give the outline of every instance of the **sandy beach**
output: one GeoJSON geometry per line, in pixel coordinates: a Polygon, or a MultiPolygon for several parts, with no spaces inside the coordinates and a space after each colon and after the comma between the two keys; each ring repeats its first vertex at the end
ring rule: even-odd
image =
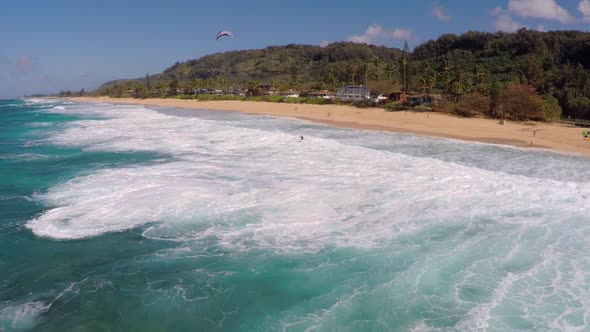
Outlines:
{"type": "Polygon", "coordinates": [[[93,97],[78,97],[69,99],[78,102],[101,102],[117,104],[130,104],[197,109],[236,111],[252,114],[292,117],[331,125],[339,127],[411,133],[419,135],[450,138],[462,140],[509,145],[520,147],[552,149],[563,152],[574,153],[590,156],[590,141],[584,140],[580,133],[585,129],[577,127],[568,127],[556,124],[533,122],[524,123],[507,121],[503,126],[497,120],[476,118],[460,118],[441,113],[397,112],[388,112],[382,109],[371,108],[363,109],[348,106],[330,105],[291,104],[245,101],[208,101],[165,99],[144,99],[93,97]]]}

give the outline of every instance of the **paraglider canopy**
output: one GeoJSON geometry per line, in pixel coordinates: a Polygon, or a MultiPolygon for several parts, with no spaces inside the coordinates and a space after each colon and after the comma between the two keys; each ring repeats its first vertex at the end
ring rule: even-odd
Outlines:
{"type": "Polygon", "coordinates": [[[229,31],[224,31],[226,30],[218,32],[216,36],[216,40],[217,40],[223,36],[227,36],[231,38],[233,38],[233,33],[229,31]]]}

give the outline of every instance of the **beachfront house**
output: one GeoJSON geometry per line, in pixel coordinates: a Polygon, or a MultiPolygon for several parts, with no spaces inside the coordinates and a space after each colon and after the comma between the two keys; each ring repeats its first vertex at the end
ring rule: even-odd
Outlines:
{"type": "Polygon", "coordinates": [[[316,98],[330,99],[334,98],[335,94],[332,92],[325,90],[319,90],[321,91],[309,92],[308,95],[309,97],[316,98]]]}
{"type": "Polygon", "coordinates": [[[415,95],[410,95],[407,99],[409,103],[413,106],[425,105],[432,106],[437,104],[442,100],[442,96],[435,94],[417,94],[415,95]]]}
{"type": "Polygon", "coordinates": [[[344,86],[339,89],[334,96],[334,99],[338,99],[344,101],[353,101],[369,99],[371,98],[369,89],[365,87],[361,86],[344,86]]]}
{"type": "Polygon", "coordinates": [[[406,95],[401,91],[395,91],[388,94],[387,95],[389,101],[393,101],[393,102],[397,101],[398,102],[402,102],[406,101],[406,95]]]}
{"type": "Polygon", "coordinates": [[[293,91],[295,90],[289,89],[291,90],[281,92],[279,93],[282,97],[287,98],[297,98],[300,96],[299,92],[293,91]]]}
{"type": "Polygon", "coordinates": [[[230,88],[227,92],[228,95],[237,96],[245,96],[247,91],[243,89],[236,88],[234,87],[235,88],[230,88]]]}
{"type": "Polygon", "coordinates": [[[279,91],[271,85],[269,84],[259,84],[256,88],[260,91],[261,95],[266,96],[278,95],[279,91]]]}

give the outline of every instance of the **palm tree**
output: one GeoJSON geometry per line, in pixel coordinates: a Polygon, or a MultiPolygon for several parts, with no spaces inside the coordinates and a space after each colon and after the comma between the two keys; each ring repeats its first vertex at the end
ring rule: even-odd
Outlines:
{"type": "Polygon", "coordinates": [[[247,81],[246,84],[247,95],[252,96],[256,96],[260,94],[259,83],[256,81],[247,81]]]}
{"type": "Polygon", "coordinates": [[[437,77],[437,75],[436,71],[433,70],[435,69],[430,68],[430,71],[428,75],[430,89],[431,93],[435,93],[435,89],[437,77]]]}
{"type": "Polygon", "coordinates": [[[352,82],[353,87],[355,85],[355,81],[356,73],[358,72],[359,68],[360,67],[356,64],[353,64],[349,65],[349,70],[351,74],[352,82]]]}
{"type": "Polygon", "coordinates": [[[326,82],[328,85],[330,90],[333,91],[335,90],[338,84],[336,77],[335,77],[333,69],[330,69],[326,78],[326,82]]]}
{"type": "Polygon", "coordinates": [[[220,82],[223,89],[224,89],[224,93],[226,93],[228,92],[231,85],[231,82],[229,80],[224,77],[222,77],[220,82]]]}
{"type": "Polygon", "coordinates": [[[145,79],[146,83],[146,88],[149,94],[151,94],[151,84],[149,76],[149,73],[146,73],[145,79]]]}
{"type": "Polygon", "coordinates": [[[161,97],[165,96],[165,95],[169,88],[168,83],[165,81],[161,81],[157,83],[156,87],[158,91],[159,96],[161,97]]]}
{"type": "Polygon", "coordinates": [[[407,96],[407,66],[408,62],[409,48],[407,41],[408,40],[404,41],[402,61],[403,66],[404,84],[404,95],[407,96]]]}
{"type": "Polygon", "coordinates": [[[443,65],[442,69],[443,69],[442,77],[446,92],[446,93],[450,95],[452,90],[452,81],[453,81],[451,73],[452,68],[447,59],[443,60],[443,65]]]}
{"type": "Polygon", "coordinates": [[[427,93],[427,91],[430,85],[429,83],[429,79],[424,75],[419,80],[419,85],[425,96],[427,93]]]}
{"type": "Polygon", "coordinates": [[[451,90],[452,96],[454,102],[458,102],[461,96],[465,93],[464,86],[460,81],[454,81],[451,86],[451,90]]]}
{"type": "Polygon", "coordinates": [[[278,80],[276,78],[272,78],[270,82],[271,88],[276,91],[276,90],[278,86],[278,80]]]}
{"type": "Polygon", "coordinates": [[[425,62],[422,67],[422,72],[421,85],[423,88],[424,93],[426,94],[428,89],[429,90],[428,92],[433,92],[434,87],[436,82],[436,73],[428,62],[425,62]]]}
{"type": "Polygon", "coordinates": [[[408,96],[407,95],[407,65],[408,61],[405,55],[404,55],[401,60],[403,67],[403,71],[404,89],[404,97],[408,96]]]}
{"type": "Polygon", "coordinates": [[[476,65],[475,70],[475,74],[477,81],[477,91],[481,93],[485,92],[484,91],[484,86],[485,82],[486,74],[482,66],[480,65],[476,65]]]}
{"type": "Polygon", "coordinates": [[[375,67],[376,71],[377,80],[380,80],[381,71],[381,67],[382,63],[381,59],[377,58],[374,58],[372,62],[375,67]]]}
{"type": "Polygon", "coordinates": [[[385,66],[385,70],[388,74],[388,78],[390,81],[394,81],[394,85],[396,83],[395,80],[395,74],[396,68],[393,64],[389,63],[388,62],[385,66]]]}
{"type": "Polygon", "coordinates": [[[367,64],[363,64],[360,69],[361,73],[364,75],[365,79],[365,87],[369,88],[368,87],[368,78],[370,70],[368,65],[367,64]]]}

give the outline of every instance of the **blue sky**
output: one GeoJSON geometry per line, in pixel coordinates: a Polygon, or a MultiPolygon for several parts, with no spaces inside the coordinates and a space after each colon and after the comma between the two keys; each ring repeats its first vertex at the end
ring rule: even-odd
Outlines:
{"type": "Polygon", "coordinates": [[[21,1],[5,0],[0,6],[0,98],[21,97],[25,94],[96,88],[100,83],[117,78],[132,78],[160,72],[176,62],[194,59],[207,54],[232,50],[260,48],[272,45],[282,45],[291,43],[320,44],[346,40],[398,47],[407,39],[411,47],[446,32],[459,33],[471,30],[490,31],[512,31],[520,27],[543,30],[577,29],[586,31],[590,30],[590,0],[424,0],[402,1],[390,0],[344,1],[322,0],[272,1],[216,1],[104,0],[100,1],[80,0],[37,0],[21,1]],[[216,41],[214,37],[218,30],[234,31],[235,38],[216,41]]]}

